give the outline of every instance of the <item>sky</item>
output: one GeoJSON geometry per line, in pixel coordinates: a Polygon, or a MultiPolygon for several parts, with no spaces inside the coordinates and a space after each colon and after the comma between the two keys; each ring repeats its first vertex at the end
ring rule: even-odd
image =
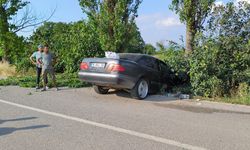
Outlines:
{"type": "MultiPolygon", "coordinates": [[[[138,11],[139,16],[136,20],[138,26],[142,36],[146,43],[150,43],[154,45],[157,42],[164,42],[168,40],[172,40],[181,43],[181,39],[182,35],[185,39],[185,25],[180,22],[176,14],[169,10],[169,6],[172,0],[143,0],[138,11]]],[[[49,21],[58,22],[72,22],[80,20],[86,18],[81,9],[79,5],[78,0],[30,0],[30,7],[35,15],[41,18],[45,18],[49,16],[56,9],[55,13],[49,21]]],[[[21,35],[28,36],[32,34],[32,30],[27,31],[18,33],[21,35]]],[[[222,4],[227,2],[230,0],[219,0],[215,3],[222,4]]],[[[250,0],[243,0],[249,2],[250,0]]],[[[241,0],[234,0],[239,1],[241,0]]]]}

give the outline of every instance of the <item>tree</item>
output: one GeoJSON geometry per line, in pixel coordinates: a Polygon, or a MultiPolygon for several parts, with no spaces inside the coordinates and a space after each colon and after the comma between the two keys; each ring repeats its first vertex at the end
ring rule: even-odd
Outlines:
{"type": "Polygon", "coordinates": [[[104,1],[96,0],[79,0],[79,1],[84,13],[86,13],[89,19],[93,24],[97,31],[99,35],[99,39],[101,44],[102,49],[106,51],[125,52],[131,42],[130,43],[132,34],[137,34],[140,32],[134,32],[135,25],[134,21],[137,16],[137,11],[140,4],[143,0],[102,0],[104,1]]]}
{"type": "Polygon", "coordinates": [[[16,45],[15,39],[18,39],[23,40],[18,37],[16,33],[30,27],[35,27],[50,19],[53,15],[55,11],[55,9],[48,18],[38,18],[34,15],[33,15],[32,11],[28,6],[29,2],[28,1],[18,0],[0,0],[0,44],[1,42],[0,49],[0,54],[2,54],[2,59],[3,61],[7,61],[9,62],[11,58],[10,53],[15,50],[20,46],[16,45]],[[18,15],[18,11],[23,10],[23,15],[18,15]],[[25,10],[23,9],[26,8],[25,10]]]}
{"type": "Polygon", "coordinates": [[[98,39],[98,35],[92,27],[90,23],[86,21],[80,21],[73,23],[66,24],[68,23],[61,23],[47,22],[38,28],[31,37],[30,40],[33,44],[33,47],[36,48],[38,44],[45,44],[43,43],[49,44],[51,50],[57,57],[56,72],[77,72],[79,65],[83,58],[90,57],[96,57],[105,55],[101,49],[100,44],[98,39]]]}
{"type": "Polygon", "coordinates": [[[156,48],[151,44],[147,44],[145,45],[144,54],[152,55],[156,54],[156,48]]]}
{"type": "Polygon", "coordinates": [[[143,53],[145,48],[145,43],[142,37],[138,27],[137,27],[136,23],[133,23],[129,26],[131,26],[130,34],[128,34],[126,38],[128,39],[128,43],[126,45],[128,46],[125,46],[123,51],[119,51],[121,52],[132,53],[143,53]]]}
{"type": "Polygon", "coordinates": [[[244,2],[237,5],[237,6],[232,2],[224,6],[219,6],[214,8],[213,12],[210,17],[209,22],[206,29],[204,34],[197,38],[197,45],[192,55],[192,58],[190,62],[191,67],[190,72],[192,85],[194,89],[195,94],[203,96],[213,97],[218,96],[229,96],[236,95],[240,85],[246,83],[250,85],[249,81],[250,77],[250,49],[249,45],[250,41],[250,25],[249,27],[250,19],[250,5],[244,2]]]}
{"type": "Polygon", "coordinates": [[[194,41],[196,33],[202,29],[203,29],[203,25],[206,19],[212,8],[213,4],[216,1],[214,0],[172,0],[172,5],[171,3],[170,9],[174,11],[179,15],[181,22],[185,23],[186,25],[186,53],[189,53],[193,51],[194,43],[194,41]]]}
{"type": "Polygon", "coordinates": [[[9,61],[9,57],[8,57],[10,52],[10,48],[9,48],[11,44],[9,41],[11,41],[12,34],[11,30],[16,28],[17,27],[13,24],[10,24],[9,22],[12,18],[12,17],[16,15],[18,11],[24,7],[28,4],[28,2],[20,0],[0,0],[0,39],[1,43],[0,50],[2,50],[3,56],[3,61],[9,61]]]}

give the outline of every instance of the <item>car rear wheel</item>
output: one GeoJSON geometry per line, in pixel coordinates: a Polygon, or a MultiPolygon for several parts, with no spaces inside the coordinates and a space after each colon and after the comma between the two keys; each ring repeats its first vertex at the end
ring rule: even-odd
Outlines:
{"type": "Polygon", "coordinates": [[[104,87],[93,85],[95,86],[93,86],[96,93],[101,94],[107,94],[109,90],[110,89],[105,89],[104,87]]]}
{"type": "Polygon", "coordinates": [[[149,86],[148,81],[144,79],[140,79],[137,83],[135,87],[131,90],[131,95],[132,97],[140,100],[145,99],[148,95],[149,90],[149,86]]]}

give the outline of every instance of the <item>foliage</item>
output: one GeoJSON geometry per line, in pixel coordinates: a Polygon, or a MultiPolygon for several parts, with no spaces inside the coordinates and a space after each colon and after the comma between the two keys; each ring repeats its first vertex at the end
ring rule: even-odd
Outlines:
{"type": "Polygon", "coordinates": [[[88,57],[95,57],[102,56],[103,52],[100,47],[99,41],[98,40],[98,36],[95,31],[90,24],[84,21],[79,21],[79,22],[67,24],[65,23],[59,23],[47,22],[42,26],[38,28],[31,38],[32,43],[34,48],[41,43],[43,44],[46,43],[50,45],[51,50],[57,57],[57,61],[56,70],[59,72],[74,72],[78,70],[79,65],[83,58],[88,57]]]}
{"type": "MultiPolygon", "coordinates": [[[[15,16],[20,9],[22,9],[29,4],[29,2],[21,0],[1,0],[0,6],[1,10],[1,14],[5,14],[8,20],[11,20],[13,16],[15,16]]],[[[10,24],[11,29],[12,28],[15,28],[16,27],[15,24],[10,24]]]]}
{"type": "Polygon", "coordinates": [[[217,65],[218,59],[216,59],[217,53],[219,49],[212,49],[214,46],[214,42],[212,39],[211,41],[207,41],[207,43],[203,43],[202,47],[197,47],[193,53],[192,58],[191,60],[190,58],[190,70],[191,82],[194,89],[195,95],[210,96],[215,96],[217,95],[216,91],[218,91],[220,83],[221,82],[214,73],[215,73],[214,67],[217,65]]]}
{"type": "Polygon", "coordinates": [[[156,49],[153,45],[149,44],[146,44],[143,52],[145,54],[151,55],[155,55],[156,53],[156,49]]]}
{"type": "Polygon", "coordinates": [[[238,97],[245,97],[249,95],[250,93],[250,85],[247,83],[240,83],[236,94],[238,97]]]}
{"type": "Polygon", "coordinates": [[[142,37],[141,38],[141,34],[138,27],[137,27],[136,23],[132,23],[132,26],[130,30],[130,34],[127,35],[129,40],[128,39],[128,44],[123,48],[125,49],[119,52],[130,53],[144,53],[145,45],[145,43],[142,37]]]}
{"type": "Polygon", "coordinates": [[[196,28],[198,29],[202,29],[203,27],[204,20],[205,20],[212,7],[212,4],[216,1],[214,0],[172,0],[172,4],[170,7],[172,10],[179,14],[180,18],[181,21],[189,25],[193,25],[194,22],[196,28]]]}
{"type": "Polygon", "coordinates": [[[99,36],[99,40],[101,44],[102,49],[105,51],[126,52],[142,52],[144,43],[142,39],[139,31],[135,23],[135,19],[137,16],[137,11],[140,4],[143,0],[119,0],[121,1],[113,0],[107,0],[103,1],[95,0],[79,0],[80,6],[82,7],[83,11],[87,15],[89,19],[93,24],[93,26],[97,32],[99,36]],[[130,49],[132,46],[132,50],[130,49]]]}
{"type": "MultiPolygon", "coordinates": [[[[28,88],[32,88],[36,87],[36,77],[34,76],[25,76],[21,77],[8,77],[10,78],[0,80],[0,86],[10,86],[8,85],[24,87],[28,88]]],[[[90,86],[90,85],[79,80],[77,74],[60,74],[58,75],[57,76],[57,83],[59,87],[66,87],[77,88],[86,87],[90,86]]],[[[51,83],[49,83],[49,86],[52,87],[51,83]]]]}
{"type": "Polygon", "coordinates": [[[14,46],[16,46],[15,40],[13,39],[18,38],[16,35],[12,30],[18,28],[15,24],[11,24],[9,21],[13,19],[12,17],[16,15],[19,10],[20,10],[28,4],[28,2],[20,0],[1,0],[0,7],[0,43],[1,43],[0,47],[2,58],[3,59],[7,61],[9,61],[10,55],[10,53],[14,50],[10,49],[14,46]]]}
{"type": "Polygon", "coordinates": [[[246,3],[242,3],[238,6],[236,6],[232,3],[229,3],[225,6],[220,6],[215,8],[210,20],[209,19],[209,24],[206,30],[206,35],[202,35],[197,38],[197,43],[200,43],[196,47],[194,52],[190,61],[190,69],[191,80],[194,91],[196,95],[211,97],[220,96],[231,96],[235,94],[240,84],[245,82],[249,84],[250,49],[249,45],[250,43],[249,39],[250,35],[249,28],[250,17],[249,15],[250,9],[250,5],[246,3]]]}
{"type": "Polygon", "coordinates": [[[184,50],[179,47],[181,46],[170,44],[170,45],[167,49],[163,44],[159,43],[157,44],[160,49],[160,50],[157,55],[158,58],[162,60],[170,67],[177,77],[178,78],[174,81],[176,85],[181,84],[189,84],[189,77],[188,73],[189,69],[189,64],[188,59],[185,55],[185,54],[184,50]]]}
{"type": "Polygon", "coordinates": [[[216,1],[214,0],[172,0],[172,5],[171,3],[170,9],[174,11],[178,14],[179,14],[180,21],[186,24],[187,28],[186,31],[186,41],[187,39],[186,46],[186,50],[188,53],[193,50],[193,46],[195,45],[194,40],[195,34],[202,29],[203,29],[203,25],[206,19],[212,8],[213,4],[216,1]]]}

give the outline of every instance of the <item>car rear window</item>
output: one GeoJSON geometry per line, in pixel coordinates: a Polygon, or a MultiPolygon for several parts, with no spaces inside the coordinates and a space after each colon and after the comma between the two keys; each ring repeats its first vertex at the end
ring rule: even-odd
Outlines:
{"type": "Polygon", "coordinates": [[[142,57],[141,55],[137,54],[119,54],[120,58],[120,59],[132,61],[136,61],[135,62],[142,57]]]}

